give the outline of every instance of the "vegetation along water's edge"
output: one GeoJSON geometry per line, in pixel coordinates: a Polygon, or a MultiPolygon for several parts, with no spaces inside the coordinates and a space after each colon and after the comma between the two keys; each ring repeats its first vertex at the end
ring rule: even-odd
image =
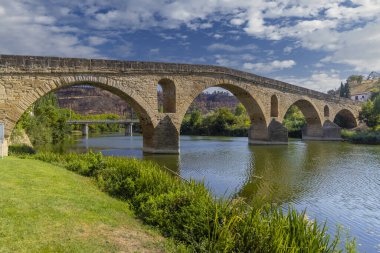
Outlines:
{"type": "MultiPolygon", "coordinates": [[[[158,228],[165,237],[169,237],[187,246],[189,251],[200,252],[340,252],[342,244],[340,235],[330,236],[325,225],[307,219],[304,212],[298,213],[292,209],[284,213],[280,208],[268,205],[264,206],[249,206],[240,199],[215,199],[209,191],[203,184],[192,181],[189,183],[185,182],[163,170],[155,163],[133,159],[104,157],[100,154],[70,154],[38,153],[26,157],[58,165],[84,176],[92,177],[101,189],[110,195],[128,202],[138,217],[148,224],[158,228]]],[[[356,252],[355,240],[347,239],[344,245],[346,252],[356,252]]]]}

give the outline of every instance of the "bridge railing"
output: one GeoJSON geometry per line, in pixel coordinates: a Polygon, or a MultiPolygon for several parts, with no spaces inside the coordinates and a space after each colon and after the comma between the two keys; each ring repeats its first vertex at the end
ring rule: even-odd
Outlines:
{"type": "Polygon", "coordinates": [[[76,125],[85,124],[126,124],[135,123],[139,123],[139,120],[135,119],[129,119],[125,120],[69,120],[65,122],[68,124],[74,124],[72,125],[78,124],[76,125]]]}

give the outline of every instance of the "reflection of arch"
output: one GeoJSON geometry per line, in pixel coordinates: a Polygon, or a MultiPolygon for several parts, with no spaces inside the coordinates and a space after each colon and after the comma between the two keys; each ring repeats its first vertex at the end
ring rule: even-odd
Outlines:
{"type": "Polygon", "coordinates": [[[161,79],[158,83],[162,90],[162,100],[163,98],[162,105],[162,112],[165,113],[175,113],[176,111],[176,89],[175,85],[173,81],[169,79],[161,79]]]}
{"type": "Polygon", "coordinates": [[[329,117],[330,116],[329,107],[326,105],[325,104],[324,111],[324,117],[329,117]]]}
{"type": "Polygon", "coordinates": [[[334,119],[334,123],[343,128],[348,128],[348,129],[352,128],[357,127],[357,122],[355,117],[353,113],[347,109],[342,109],[335,115],[334,119]]]}
{"type": "Polygon", "coordinates": [[[276,95],[272,95],[271,100],[271,117],[278,117],[278,100],[276,95]]]}

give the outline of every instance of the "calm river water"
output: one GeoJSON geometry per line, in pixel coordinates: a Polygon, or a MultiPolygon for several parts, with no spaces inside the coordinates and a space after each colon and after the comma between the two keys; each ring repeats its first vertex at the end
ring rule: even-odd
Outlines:
{"type": "Polygon", "coordinates": [[[142,150],[142,136],[129,137],[108,135],[86,139],[80,139],[71,149],[80,152],[88,150],[101,151],[104,155],[127,156],[153,160],[179,173],[186,178],[192,178],[196,180],[204,180],[207,186],[218,196],[242,196],[248,198],[255,196],[264,196],[284,206],[290,204],[300,211],[306,209],[308,217],[315,218],[321,222],[327,220],[330,230],[334,231],[335,224],[341,225],[357,238],[358,248],[361,252],[380,252],[380,146],[355,145],[341,142],[316,142],[290,141],[289,145],[275,146],[249,146],[247,138],[233,137],[199,137],[181,136],[180,155],[143,155],[142,150]]]}

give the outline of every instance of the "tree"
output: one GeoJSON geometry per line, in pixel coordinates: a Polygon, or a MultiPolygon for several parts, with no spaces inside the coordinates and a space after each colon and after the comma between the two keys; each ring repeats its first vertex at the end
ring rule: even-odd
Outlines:
{"type": "Polygon", "coordinates": [[[344,97],[349,98],[350,98],[350,94],[351,96],[350,91],[350,87],[348,82],[346,82],[344,86],[344,97]]]}
{"type": "Polygon", "coordinates": [[[361,75],[352,75],[347,78],[347,82],[352,82],[354,81],[358,83],[361,83],[363,79],[363,76],[361,75]]]}
{"type": "Polygon", "coordinates": [[[246,114],[246,110],[244,106],[240,103],[236,106],[234,114],[237,116],[242,116],[240,115],[246,114]]]}
{"type": "Polygon", "coordinates": [[[340,97],[344,97],[345,95],[345,87],[341,81],[341,83],[339,91],[340,97]]]}

